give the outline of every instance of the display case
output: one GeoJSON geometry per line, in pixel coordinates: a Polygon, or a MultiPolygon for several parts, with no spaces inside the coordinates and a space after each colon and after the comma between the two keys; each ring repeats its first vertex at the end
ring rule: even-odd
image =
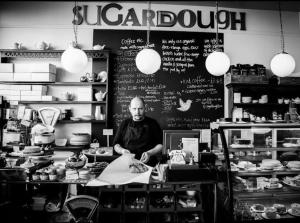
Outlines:
{"type": "Polygon", "coordinates": [[[238,222],[247,221],[269,221],[298,222],[300,215],[300,159],[299,155],[300,149],[300,123],[276,123],[266,122],[262,123],[222,122],[211,123],[212,142],[211,146],[214,153],[219,154],[221,169],[223,166],[226,179],[223,187],[218,187],[224,197],[220,197],[224,208],[224,216],[238,222]]]}

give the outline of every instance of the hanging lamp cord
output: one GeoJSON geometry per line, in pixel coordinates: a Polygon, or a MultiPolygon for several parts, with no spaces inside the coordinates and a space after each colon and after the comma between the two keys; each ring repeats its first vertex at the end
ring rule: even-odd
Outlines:
{"type": "Polygon", "coordinates": [[[149,44],[150,34],[150,12],[151,8],[150,4],[151,4],[149,0],[148,3],[148,8],[147,13],[148,11],[147,16],[147,24],[148,22],[147,26],[148,24],[147,31],[147,39],[146,48],[148,48],[150,43],[149,44]]]}
{"type": "Polygon", "coordinates": [[[279,12],[280,22],[281,38],[281,45],[282,53],[285,53],[285,49],[284,38],[283,27],[282,18],[281,7],[281,3],[282,2],[278,1],[278,6],[279,12]]]}
{"type": "Polygon", "coordinates": [[[77,2],[76,0],[75,2],[73,12],[74,16],[72,24],[73,24],[73,28],[75,40],[75,46],[77,47],[78,44],[77,41],[78,25],[77,24],[76,18],[78,18],[77,2]]]}
{"type": "Polygon", "coordinates": [[[218,32],[218,1],[216,1],[216,13],[215,17],[216,23],[216,50],[214,51],[218,51],[219,47],[218,32]]]}

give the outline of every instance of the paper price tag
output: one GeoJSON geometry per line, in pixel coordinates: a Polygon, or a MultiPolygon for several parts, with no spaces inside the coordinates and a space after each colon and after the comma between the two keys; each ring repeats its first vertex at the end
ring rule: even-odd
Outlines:
{"type": "Polygon", "coordinates": [[[113,135],[113,129],[103,129],[103,135],[113,135]]]}

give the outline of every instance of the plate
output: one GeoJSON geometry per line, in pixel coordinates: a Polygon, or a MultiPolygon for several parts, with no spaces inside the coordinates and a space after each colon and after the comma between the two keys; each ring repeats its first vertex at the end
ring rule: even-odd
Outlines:
{"type": "MultiPolygon", "coordinates": [[[[262,213],[262,217],[266,219],[271,219],[266,216],[266,213],[262,213]]],[[[280,219],[280,215],[278,214],[276,214],[276,218],[274,219],[280,219]]]]}
{"type": "Polygon", "coordinates": [[[267,185],[264,187],[271,190],[272,189],[279,189],[283,187],[283,185],[279,183],[278,182],[278,186],[274,188],[270,188],[270,185],[267,185]]]}
{"type": "Polygon", "coordinates": [[[285,120],[269,120],[269,122],[276,123],[285,123],[285,120]]]}
{"type": "Polygon", "coordinates": [[[300,147],[300,144],[290,143],[283,143],[282,146],[285,147],[289,148],[290,147],[300,147]]]}
{"type": "Polygon", "coordinates": [[[288,209],[288,211],[287,212],[291,215],[296,217],[300,217],[300,213],[299,215],[292,213],[292,209],[288,209]]]}
{"type": "Polygon", "coordinates": [[[255,120],[254,123],[267,123],[268,121],[267,120],[263,121],[255,120]]]}
{"type": "Polygon", "coordinates": [[[283,180],[282,183],[284,183],[286,185],[290,186],[292,188],[299,189],[300,191],[300,186],[296,186],[295,184],[290,184],[286,182],[283,180]]]}
{"type": "MultiPolygon", "coordinates": [[[[251,213],[252,212],[263,213],[265,210],[265,206],[263,210],[259,210],[255,209],[255,205],[252,205],[250,208],[251,213]]],[[[264,206],[263,204],[262,206],[264,206]]]]}
{"type": "Polygon", "coordinates": [[[51,155],[42,155],[40,156],[29,156],[28,158],[36,160],[50,158],[53,156],[51,155]]]}

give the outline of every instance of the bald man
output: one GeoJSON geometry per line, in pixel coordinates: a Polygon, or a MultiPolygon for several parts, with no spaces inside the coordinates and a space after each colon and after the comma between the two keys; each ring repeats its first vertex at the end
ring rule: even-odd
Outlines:
{"type": "Polygon", "coordinates": [[[131,100],[129,107],[129,110],[132,117],[128,119],[122,121],[117,131],[116,135],[114,139],[114,149],[118,154],[131,153],[135,154],[135,158],[140,160],[148,165],[153,166],[157,163],[157,155],[161,153],[162,149],[162,131],[158,123],[153,119],[149,117],[145,116],[145,104],[142,98],[136,97],[131,100]]]}

